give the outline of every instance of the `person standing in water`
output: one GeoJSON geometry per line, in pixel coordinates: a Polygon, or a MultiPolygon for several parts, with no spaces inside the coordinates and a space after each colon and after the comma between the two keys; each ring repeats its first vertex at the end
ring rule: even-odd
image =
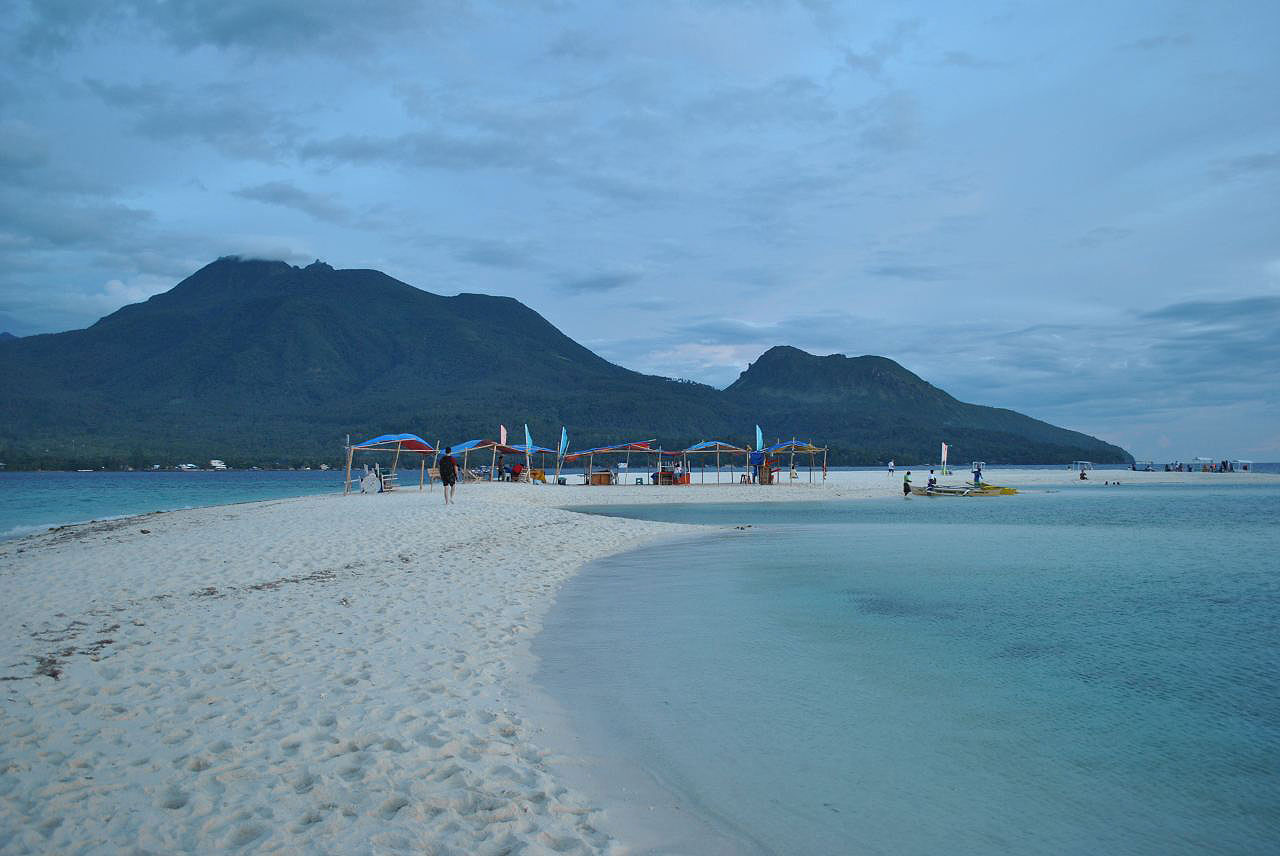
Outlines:
{"type": "Polygon", "coordinates": [[[444,455],[437,461],[438,472],[443,486],[444,500],[446,505],[453,504],[458,472],[457,460],[451,455],[451,447],[446,447],[444,455]]]}
{"type": "Polygon", "coordinates": [[[910,495],[911,489],[911,471],[907,471],[904,476],[903,487],[903,491],[904,497],[910,495]]]}

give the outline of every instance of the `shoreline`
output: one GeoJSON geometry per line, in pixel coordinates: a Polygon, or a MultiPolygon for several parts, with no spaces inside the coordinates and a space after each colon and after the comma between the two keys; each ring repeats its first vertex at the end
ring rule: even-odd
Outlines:
{"type": "MultiPolygon", "coordinates": [[[[0,795],[0,849],[82,850],[102,846],[184,849],[307,847],[346,852],[425,849],[484,853],[525,845],[533,852],[632,852],[611,833],[610,805],[565,783],[564,759],[539,744],[554,722],[541,721],[525,690],[535,683],[532,644],[562,585],[596,560],[674,537],[711,534],[718,529],[580,514],[565,506],[703,502],[812,501],[893,496],[899,483],[878,472],[852,471],[827,486],[598,488],[465,483],[456,506],[444,508],[439,491],[344,497],[330,494],[213,506],[86,524],[0,542],[0,590],[11,607],[1,619],[5,790],[0,795]]],[[[1001,483],[1063,489],[1064,472],[993,471],[1001,483]]],[[[1203,482],[1204,474],[1127,473],[1121,481],[1153,483],[1203,482]]],[[[1278,480],[1277,475],[1217,474],[1218,484],[1278,480]]]]}

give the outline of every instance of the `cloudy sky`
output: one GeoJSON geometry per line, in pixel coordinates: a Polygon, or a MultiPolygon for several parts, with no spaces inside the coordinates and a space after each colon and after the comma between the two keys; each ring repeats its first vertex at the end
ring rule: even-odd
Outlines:
{"type": "Polygon", "coordinates": [[[0,35],[0,328],[21,335],[83,327],[111,310],[164,290],[212,259],[228,254],[374,268],[438,294],[471,291],[513,295],[604,356],[637,370],[725,385],[769,345],[789,343],[817,353],[885,354],[964,400],[1009,407],[1105,438],[1158,461],[1199,454],[1280,461],[1280,3],[839,3],[823,0],[617,3],[390,0],[36,0],[6,5],[0,35]]]}

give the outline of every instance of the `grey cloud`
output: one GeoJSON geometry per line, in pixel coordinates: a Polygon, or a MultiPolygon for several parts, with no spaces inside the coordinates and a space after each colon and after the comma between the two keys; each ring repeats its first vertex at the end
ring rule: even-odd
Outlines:
{"type": "Polygon", "coordinates": [[[874,100],[857,111],[857,118],[862,128],[858,140],[869,148],[890,152],[906,149],[915,144],[918,136],[918,108],[915,98],[908,91],[894,91],[874,100]]]}
{"type": "Polygon", "coordinates": [[[1186,47],[1192,44],[1192,37],[1186,33],[1172,35],[1160,35],[1141,38],[1124,44],[1119,47],[1123,50],[1130,50],[1149,51],[1170,48],[1186,47]]]}
{"type": "Polygon", "coordinates": [[[113,83],[87,78],[84,85],[104,103],[134,114],[136,132],[154,140],[193,139],[201,141],[230,156],[271,161],[276,160],[300,133],[300,128],[289,114],[260,105],[242,87],[222,86],[205,86],[189,92],[180,92],[170,86],[150,83],[137,85],[113,83]]]}
{"type": "Polygon", "coordinates": [[[920,28],[920,21],[914,19],[898,22],[887,35],[872,42],[867,50],[860,52],[849,49],[845,51],[844,61],[848,67],[855,70],[864,71],[874,77],[879,77],[889,59],[898,58],[910,40],[920,28]]]}
{"type": "Polygon", "coordinates": [[[454,251],[454,256],[459,260],[480,266],[507,269],[526,269],[536,266],[536,258],[532,247],[527,242],[509,241],[495,241],[478,240],[465,242],[464,246],[454,251]]]}
{"type": "Polygon", "coordinates": [[[26,122],[13,119],[0,120],[0,170],[25,169],[41,165],[48,160],[48,144],[43,134],[26,122]]]}
{"type": "Polygon", "coordinates": [[[866,272],[871,275],[877,276],[919,281],[936,281],[948,278],[949,274],[945,268],[931,265],[905,264],[883,264],[866,268],[866,272]]]}
{"type": "Polygon", "coordinates": [[[812,79],[802,76],[789,76],[774,80],[761,87],[739,87],[718,90],[696,99],[682,110],[687,119],[733,126],[749,126],[772,125],[782,121],[789,123],[819,123],[832,121],[837,115],[826,94],[812,79]]]}
{"type": "Polygon", "coordinates": [[[944,53],[940,61],[942,65],[977,70],[996,68],[1005,65],[1006,63],[979,57],[969,52],[961,50],[952,50],[944,53]]]}
{"type": "Polygon", "coordinates": [[[11,194],[0,196],[0,234],[25,237],[37,246],[65,247],[110,245],[118,236],[129,234],[153,218],[152,212],[112,202],[71,200],[64,198],[35,198],[25,194],[22,199],[11,194]]]}
{"type": "Polygon", "coordinates": [[[807,349],[841,350],[857,348],[857,339],[865,339],[868,335],[888,338],[884,325],[845,313],[797,314],[766,323],[752,322],[719,316],[702,317],[680,325],[670,330],[670,343],[689,341],[709,345],[757,345],[763,348],[778,345],[788,344],[807,349]]]}
{"type": "Polygon", "coordinates": [[[152,30],[179,49],[188,50],[203,46],[225,49],[238,48],[250,51],[353,53],[392,35],[444,22],[459,13],[462,3],[425,3],[420,0],[364,0],[357,13],[343,0],[131,0],[107,5],[91,0],[31,0],[19,38],[23,51],[30,55],[48,54],[72,48],[88,33],[104,27],[127,31],[152,30]]]}
{"type": "Polygon", "coordinates": [[[1213,168],[1214,174],[1223,179],[1236,179],[1258,174],[1280,170],[1280,150],[1271,152],[1260,152],[1219,161],[1213,168]]]}
{"type": "Polygon", "coordinates": [[[275,181],[240,189],[234,193],[240,197],[264,203],[301,211],[320,221],[347,225],[353,221],[349,211],[334,200],[333,196],[305,191],[286,181],[275,181]]]}
{"type": "Polygon", "coordinates": [[[1193,301],[1178,303],[1145,313],[1142,317],[1154,320],[1170,320],[1206,324],[1214,324],[1224,321],[1255,321],[1262,324],[1270,324],[1280,327],[1280,296],[1253,296],[1223,301],[1193,301]]]}
{"type": "Polygon", "coordinates": [[[425,131],[386,137],[348,135],[305,143],[299,149],[299,154],[305,161],[310,159],[352,163],[385,163],[423,168],[473,169],[518,167],[530,165],[531,152],[512,139],[496,137],[459,136],[431,131],[425,131]]]}
{"type": "Polygon", "coordinates": [[[1090,230],[1079,237],[1073,242],[1075,245],[1090,248],[1120,241],[1132,235],[1134,230],[1126,228],[1101,226],[1090,230]]]}
{"type": "Polygon", "coordinates": [[[627,286],[639,281],[640,276],[634,273],[616,272],[610,272],[584,276],[560,282],[559,287],[567,291],[580,294],[597,293],[611,291],[627,286]]]}
{"type": "Polygon", "coordinates": [[[555,58],[585,61],[599,61],[609,58],[612,52],[600,39],[598,35],[584,30],[568,30],[560,33],[552,42],[546,54],[555,58]]]}

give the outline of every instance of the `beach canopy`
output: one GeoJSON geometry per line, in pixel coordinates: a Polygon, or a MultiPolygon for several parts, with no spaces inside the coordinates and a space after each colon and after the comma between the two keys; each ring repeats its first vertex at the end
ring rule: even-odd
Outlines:
{"type": "Polygon", "coordinates": [[[782,442],[766,448],[763,451],[768,454],[785,454],[789,453],[804,454],[814,454],[826,451],[823,448],[814,446],[813,444],[806,442],[791,440],[793,441],[782,442]]]}
{"type": "Polygon", "coordinates": [[[651,443],[655,442],[654,438],[649,440],[609,445],[569,453],[564,456],[564,461],[571,461],[586,456],[597,454],[607,454],[633,452],[651,453],[659,451],[651,447],[651,443]]]}
{"type": "Polygon", "coordinates": [[[460,443],[451,445],[453,454],[458,454],[467,452],[471,450],[486,449],[496,447],[501,448],[496,441],[484,439],[474,439],[460,443]]]}
{"type": "Polygon", "coordinates": [[[714,453],[744,454],[747,450],[725,442],[712,440],[713,441],[703,441],[695,444],[684,450],[681,454],[701,452],[714,453]]]}
{"type": "Polygon", "coordinates": [[[393,451],[398,450],[416,452],[426,454],[433,454],[438,450],[417,435],[410,433],[402,434],[386,434],[355,444],[350,448],[358,450],[384,450],[393,451]]]}
{"type": "Polygon", "coordinates": [[[553,455],[557,454],[556,450],[534,444],[517,444],[507,445],[495,444],[498,451],[504,454],[539,454],[544,453],[553,455]]]}

